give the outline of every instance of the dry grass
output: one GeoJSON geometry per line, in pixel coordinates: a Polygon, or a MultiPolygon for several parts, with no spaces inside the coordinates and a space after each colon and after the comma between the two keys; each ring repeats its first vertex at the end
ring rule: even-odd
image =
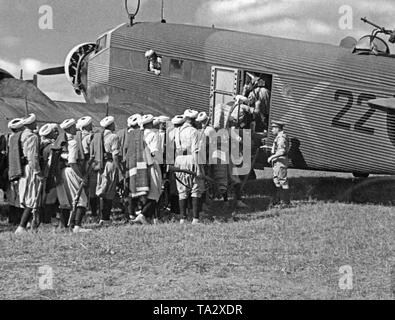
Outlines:
{"type": "MultiPolygon", "coordinates": [[[[0,298],[5,299],[351,299],[392,299],[391,268],[395,268],[394,241],[395,211],[391,206],[363,204],[349,204],[337,197],[343,194],[351,187],[352,194],[359,199],[371,194],[370,187],[385,199],[383,182],[365,183],[361,190],[355,180],[340,176],[319,178],[294,177],[292,183],[294,196],[297,200],[293,209],[264,211],[269,199],[257,195],[268,194],[271,185],[269,180],[253,182],[248,186],[249,204],[254,208],[250,212],[238,214],[239,222],[215,223],[197,226],[170,224],[144,227],[132,226],[121,226],[98,230],[90,234],[76,235],[56,233],[51,229],[42,229],[38,233],[19,238],[8,232],[0,233],[0,298]],[[52,266],[54,273],[54,291],[39,291],[38,268],[44,265],[52,266]],[[354,274],[352,291],[339,290],[339,268],[344,265],[351,265],[354,274]],[[327,203],[319,199],[333,194],[337,202],[327,203]]],[[[220,203],[215,213],[228,218],[228,213],[220,203]]]]}

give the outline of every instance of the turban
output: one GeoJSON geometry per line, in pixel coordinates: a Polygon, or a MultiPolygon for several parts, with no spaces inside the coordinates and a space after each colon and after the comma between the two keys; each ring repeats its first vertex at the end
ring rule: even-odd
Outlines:
{"type": "Polygon", "coordinates": [[[115,122],[115,118],[113,116],[109,116],[107,117],[102,120],[101,119],[100,125],[101,127],[106,128],[115,122]]]}
{"type": "Polygon", "coordinates": [[[53,124],[46,124],[40,128],[39,133],[40,136],[43,137],[47,136],[54,131],[54,130],[57,126],[58,125],[51,123],[53,124]]]}
{"type": "Polygon", "coordinates": [[[165,116],[160,116],[155,118],[153,123],[155,124],[153,125],[157,125],[162,123],[166,123],[170,121],[171,119],[169,117],[165,116]]]}
{"type": "Polygon", "coordinates": [[[199,113],[199,114],[196,120],[198,122],[202,122],[207,121],[208,117],[207,113],[206,112],[203,112],[199,113]]]}
{"type": "Polygon", "coordinates": [[[23,124],[25,125],[29,125],[34,123],[35,121],[36,123],[36,116],[35,114],[31,114],[23,120],[23,124]]]}
{"type": "Polygon", "coordinates": [[[85,127],[91,124],[93,121],[92,117],[88,116],[86,117],[84,117],[78,120],[76,125],[78,130],[80,130],[85,127]]]}
{"type": "Polygon", "coordinates": [[[146,115],[142,116],[141,120],[140,121],[140,126],[143,126],[148,124],[152,122],[153,122],[154,118],[154,116],[150,114],[148,115],[146,115]]]}
{"type": "Polygon", "coordinates": [[[242,95],[237,95],[235,98],[235,102],[238,103],[246,103],[248,102],[248,98],[242,95]]]}
{"type": "Polygon", "coordinates": [[[185,121],[185,120],[184,116],[180,115],[178,115],[174,117],[171,121],[174,125],[180,125],[184,123],[185,121]]]}
{"type": "Polygon", "coordinates": [[[60,124],[60,128],[64,130],[69,128],[76,124],[76,123],[75,119],[68,119],[64,121],[60,124]]]}
{"type": "Polygon", "coordinates": [[[197,118],[199,113],[198,112],[198,111],[193,110],[189,109],[184,112],[184,117],[187,118],[195,119],[197,118]]]}
{"type": "Polygon", "coordinates": [[[155,54],[155,51],[151,50],[147,50],[149,51],[146,51],[145,56],[147,59],[151,57],[155,54]]]}
{"type": "Polygon", "coordinates": [[[8,128],[13,130],[17,130],[23,127],[24,125],[24,119],[20,118],[18,118],[11,120],[8,124],[8,128]]]}
{"type": "Polygon", "coordinates": [[[140,114],[135,114],[128,118],[127,123],[127,124],[129,128],[132,127],[139,125],[140,122],[142,117],[140,114]]]}

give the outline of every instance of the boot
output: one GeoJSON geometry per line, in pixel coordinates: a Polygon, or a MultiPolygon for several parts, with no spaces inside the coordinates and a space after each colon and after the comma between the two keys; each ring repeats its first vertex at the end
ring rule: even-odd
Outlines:
{"type": "Polygon", "coordinates": [[[144,215],[143,214],[139,214],[136,219],[135,219],[130,222],[134,223],[138,223],[143,225],[147,225],[148,223],[144,215]]]}
{"type": "Polygon", "coordinates": [[[96,197],[92,197],[94,198],[90,198],[89,200],[91,212],[91,216],[93,217],[97,217],[98,216],[97,212],[98,206],[98,198],[96,197]]]}
{"type": "Polygon", "coordinates": [[[32,217],[32,213],[33,209],[29,208],[25,208],[23,212],[23,213],[20,225],[23,229],[26,229],[30,220],[32,217]]]}
{"type": "Polygon", "coordinates": [[[200,212],[200,207],[201,199],[199,198],[192,198],[192,205],[193,219],[197,219],[198,220],[200,216],[199,214],[200,212]]]}
{"type": "Polygon", "coordinates": [[[19,224],[20,223],[16,224],[16,208],[12,206],[9,207],[8,216],[8,222],[9,224],[14,226],[19,224]]]}
{"type": "Polygon", "coordinates": [[[70,215],[70,210],[66,209],[60,209],[59,215],[60,221],[60,225],[58,226],[62,229],[66,229],[68,227],[68,223],[70,215]]]}
{"type": "Polygon", "coordinates": [[[289,189],[282,189],[282,197],[281,201],[283,206],[288,207],[290,206],[290,193],[289,189]]]}
{"type": "Polygon", "coordinates": [[[183,219],[185,222],[186,217],[187,203],[188,202],[185,198],[185,200],[179,200],[179,205],[181,218],[180,222],[180,224],[183,219]]]}
{"type": "Polygon", "coordinates": [[[17,235],[26,234],[27,232],[28,231],[24,228],[20,226],[19,225],[16,231],[15,230],[15,235],[17,235]]]}
{"type": "Polygon", "coordinates": [[[279,205],[281,200],[281,188],[276,188],[274,195],[272,198],[271,206],[274,207],[279,205]]]}

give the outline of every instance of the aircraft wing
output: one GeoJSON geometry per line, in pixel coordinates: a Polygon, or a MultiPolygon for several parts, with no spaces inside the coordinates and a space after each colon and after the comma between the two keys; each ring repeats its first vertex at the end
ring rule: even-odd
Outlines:
{"type": "Polygon", "coordinates": [[[379,98],[381,99],[377,99],[369,100],[368,103],[369,106],[383,111],[386,112],[391,111],[395,111],[395,98],[379,98]]]}
{"type": "Polygon", "coordinates": [[[106,103],[94,104],[59,101],[53,101],[48,97],[39,89],[30,82],[16,79],[3,72],[4,77],[0,78],[0,133],[4,133],[8,131],[8,122],[14,118],[23,117],[31,113],[36,114],[39,126],[45,123],[60,123],[67,119],[71,118],[78,119],[84,116],[92,116],[93,120],[95,126],[99,126],[99,122],[108,114],[115,116],[117,128],[122,128],[126,126],[127,118],[133,113],[147,110],[142,107],[140,108],[129,105],[119,106],[111,106],[108,108],[106,103]]]}

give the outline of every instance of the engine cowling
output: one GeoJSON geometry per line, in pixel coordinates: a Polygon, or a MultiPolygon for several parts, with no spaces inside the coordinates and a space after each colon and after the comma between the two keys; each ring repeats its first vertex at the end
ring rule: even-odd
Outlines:
{"type": "Polygon", "coordinates": [[[86,59],[96,48],[96,43],[84,43],[78,45],[71,50],[67,56],[65,62],[65,73],[68,79],[72,84],[76,93],[80,95],[81,93],[86,91],[86,83],[84,83],[87,75],[87,64],[86,59]]]}

